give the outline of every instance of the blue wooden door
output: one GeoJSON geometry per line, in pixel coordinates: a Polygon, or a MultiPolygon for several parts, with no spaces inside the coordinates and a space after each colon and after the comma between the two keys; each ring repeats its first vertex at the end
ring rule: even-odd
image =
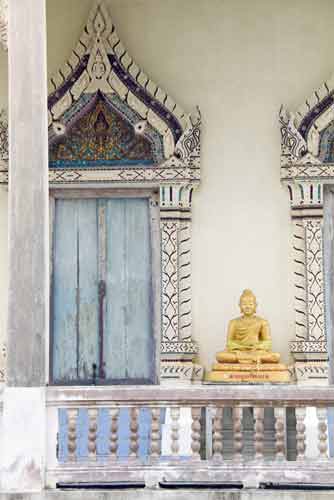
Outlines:
{"type": "Polygon", "coordinates": [[[52,293],[52,379],[54,383],[76,384],[95,383],[153,383],[155,376],[155,346],[152,327],[151,231],[149,203],[147,198],[106,198],[64,199],[58,198],[55,202],[52,293]]]}

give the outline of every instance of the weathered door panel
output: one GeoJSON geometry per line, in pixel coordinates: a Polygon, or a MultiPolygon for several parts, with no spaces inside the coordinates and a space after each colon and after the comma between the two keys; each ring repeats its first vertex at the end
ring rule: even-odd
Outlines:
{"type": "Polygon", "coordinates": [[[106,283],[107,290],[104,347],[104,354],[106,377],[114,381],[127,381],[150,382],[154,379],[155,359],[155,347],[152,328],[151,284],[151,263],[150,220],[149,203],[147,199],[108,199],[106,206],[106,223],[107,231],[106,246],[107,250],[106,283]]]}
{"type": "Polygon", "coordinates": [[[98,365],[98,354],[99,350],[98,337],[98,250],[97,246],[98,236],[98,225],[96,199],[85,199],[77,202],[78,206],[78,376],[80,380],[88,380],[92,378],[93,374],[93,364],[98,365]]]}
{"type": "Polygon", "coordinates": [[[97,290],[97,221],[96,200],[69,200],[57,199],[55,206],[54,255],[53,278],[53,348],[54,352],[53,367],[53,380],[67,383],[71,381],[87,381],[92,378],[93,371],[92,366],[96,362],[98,350],[97,305],[98,301],[97,290]]]}
{"type": "Polygon", "coordinates": [[[76,201],[68,200],[56,200],[53,255],[53,316],[52,320],[53,346],[53,381],[74,381],[78,378],[77,367],[77,268],[78,240],[77,236],[78,230],[77,205],[76,201]]]}

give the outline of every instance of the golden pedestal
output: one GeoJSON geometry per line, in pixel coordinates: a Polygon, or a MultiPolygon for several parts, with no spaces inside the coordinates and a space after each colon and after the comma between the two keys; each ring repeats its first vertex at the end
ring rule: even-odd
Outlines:
{"type": "Polygon", "coordinates": [[[250,363],[215,363],[212,368],[212,370],[207,377],[207,381],[211,382],[256,383],[285,383],[290,382],[290,375],[286,365],[278,363],[264,363],[260,364],[250,363]]]}

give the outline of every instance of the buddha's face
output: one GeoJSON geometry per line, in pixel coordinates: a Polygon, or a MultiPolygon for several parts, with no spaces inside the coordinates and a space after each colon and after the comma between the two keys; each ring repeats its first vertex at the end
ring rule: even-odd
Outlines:
{"type": "Polygon", "coordinates": [[[251,297],[242,297],[240,301],[240,309],[243,315],[249,317],[255,314],[256,310],[256,302],[254,298],[250,296],[251,297]]]}

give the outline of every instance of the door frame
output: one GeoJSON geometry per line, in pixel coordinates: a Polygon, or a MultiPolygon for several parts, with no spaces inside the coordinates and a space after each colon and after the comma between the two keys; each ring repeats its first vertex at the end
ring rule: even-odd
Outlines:
{"type": "MultiPolygon", "coordinates": [[[[160,236],[160,219],[159,190],[155,188],[150,189],[118,188],[81,188],[77,189],[65,188],[50,188],[49,194],[50,208],[50,250],[49,254],[50,262],[50,333],[46,348],[47,352],[49,385],[68,385],[79,386],[86,385],[83,381],[64,383],[60,384],[53,381],[53,281],[54,277],[53,272],[54,244],[55,212],[55,204],[57,199],[78,199],[101,198],[144,198],[149,200],[150,220],[151,269],[151,299],[152,321],[152,330],[154,346],[153,350],[155,358],[154,361],[155,372],[153,378],[149,383],[153,385],[160,383],[161,308],[161,262],[160,251],[161,247],[160,236]]],[[[105,381],[105,383],[97,382],[97,385],[116,385],[112,382],[105,381]]],[[[87,381],[87,385],[93,385],[87,381]]]]}

